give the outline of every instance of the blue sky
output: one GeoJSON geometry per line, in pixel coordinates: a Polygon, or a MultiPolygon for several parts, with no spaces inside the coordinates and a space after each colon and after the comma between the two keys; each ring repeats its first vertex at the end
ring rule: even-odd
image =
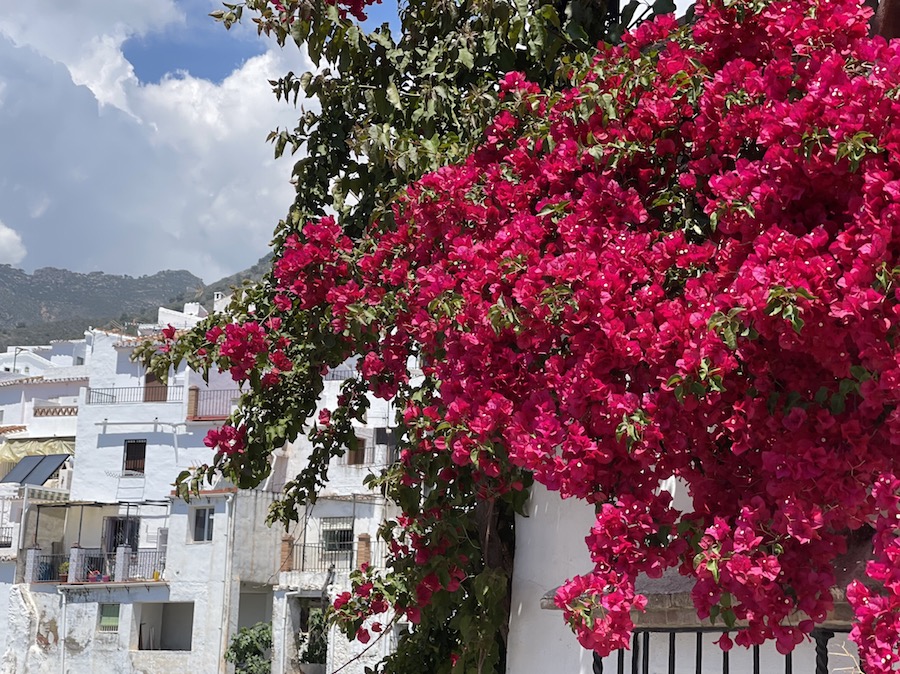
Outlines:
{"type": "MultiPolygon", "coordinates": [[[[0,191],[0,264],[11,264],[29,271],[46,266],[134,275],[152,274],[162,269],[187,269],[209,282],[247,267],[267,252],[271,233],[293,199],[290,157],[275,161],[265,138],[273,128],[293,126],[299,111],[274,99],[268,79],[313,68],[306,55],[290,43],[282,50],[273,40],[258,36],[250,21],[227,32],[207,15],[222,5],[217,0],[30,0],[5,4],[0,14],[0,191]]],[[[397,0],[370,7],[369,25],[396,20],[397,0]]],[[[315,107],[316,101],[302,101],[302,106],[315,107]]]]}
{"type": "Polygon", "coordinates": [[[264,53],[268,46],[266,40],[257,36],[250,26],[238,26],[228,31],[208,16],[211,9],[209,0],[179,0],[178,5],[184,14],[184,21],[172,23],[145,35],[134,35],[124,42],[122,49],[124,56],[132,65],[139,80],[146,82],[157,82],[166,75],[185,70],[195,77],[208,79],[218,84],[250,58],[264,53]]]}

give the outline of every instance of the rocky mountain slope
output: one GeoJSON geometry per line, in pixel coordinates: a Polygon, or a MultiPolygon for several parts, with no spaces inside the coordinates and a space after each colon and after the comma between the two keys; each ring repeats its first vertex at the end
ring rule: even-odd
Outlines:
{"type": "Polygon", "coordinates": [[[128,323],[155,320],[158,306],[181,309],[184,302],[198,301],[211,310],[213,293],[217,291],[228,292],[232,286],[239,286],[244,279],[259,280],[269,267],[271,256],[267,255],[250,268],[205,287],[201,279],[186,271],[162,271],[151,276],[131,277],[96,272],[85,274],[54,268],[41,268],[30,275],[9,265],[0,265],[0,350],[5,350],[8,345],[46,343],[52,340],[80,338],[87,327],[127,327],[128,323]]]}

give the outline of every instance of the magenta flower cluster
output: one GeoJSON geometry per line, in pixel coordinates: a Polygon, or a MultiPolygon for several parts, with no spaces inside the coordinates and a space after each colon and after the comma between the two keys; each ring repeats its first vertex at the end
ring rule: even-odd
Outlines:
{"type": "MultiPolygon", "coordinates": [[[[422,440],[414,451],[450,457],[441,474],[452,482],[456,470],[470,469],[501,490],[522,488],[503,482],[511,467],[526,469],[551,490],[595,505],[598,520],[585,539],[595,568],[563,584],[556,599],[583,645],[605,654],[628,643],[633,611],[647,603],[635,590],[636,576],[674,568],[696,580],[693,598],[699,616],[745,626],[720,645],[774,642],[782,653],[792,650],[834,607],[835,564],[869,526],[876,532],[868,584],[853,582],[846,593],[859,621],[853,632],[869,672],[888,672],[900,656],[900,544],[897,540],[900,402],[900,44],[867,37],[870,11],[849,0],[709,0],[698,3],[695,25],[680,28],[670,16],[646,24],[572,74],[571,89],[544,93],[514,72],[501,85],[507,106],[487,131],[484,143],[462,164],[443,168],[411,185],[396,205],[392,224],[378,224],[354,246],[330,219],[308,225],[288,241],[275,265],[279,311],[327,309],[334,335],[361,356],[361,373],[376,394],[391,397],[409,382],[412,355],[436,390],[428,405],[408,400],[403,418],[422,440]],[[672,476],[687,487],[694,507],[678,512],[659,484],[672,476]]],[[[249,366],[243,354],[268,349],[284,336],[271,327],[264,338],[250,322],[224,340],[239,375],[249,366]]]]}

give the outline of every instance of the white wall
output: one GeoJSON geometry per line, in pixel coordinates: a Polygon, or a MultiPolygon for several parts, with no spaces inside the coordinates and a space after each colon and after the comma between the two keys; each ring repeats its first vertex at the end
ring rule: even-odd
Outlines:
{"type": "Polygon", "coordinates": [[[560,612],[541,609],[541,597],[567,579],[590,571],[593,567],[584,540],[595,520],[593,507],[583,501],[572,499],[563,501],[556,492],[550,492],[540,484],[535,484],[527,508],[528,517],[516,517],[516,542],[507,669],[510,674],[524,674],[550,672],[591,673],[591,655],[578,648],[574,635],[564,623],[560,612]]]}

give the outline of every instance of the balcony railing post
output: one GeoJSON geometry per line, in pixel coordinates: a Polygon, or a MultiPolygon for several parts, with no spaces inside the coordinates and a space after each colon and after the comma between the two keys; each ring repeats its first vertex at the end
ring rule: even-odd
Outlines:
{"type": "Polygon", "coordinates": [[[42,551],[40,547],[34,547],[27,549],[26,554],[24,580],[25,583],[34,583],[39,580],[40,558],[42,551]]]}
{"type": "Polygon", "coordinates": [[[292,536],[286,535],[282,538],[281,545],[280,564],[279,571],[292,571],[294,566],[293,563],[293,556],[294,540],[292,536]]]}
{"type": "Polygon", "coordinates": [[[128,565],[128,560],[129,556],[132,552],[130,546],[119,546],[116,548],[115,567],[113,576],[113,580],[117,582],[123,582],[129,580],[128,565]]]}
{"type": "Polygon", "coordinates": [[[85,560],[86,555],[84,549],[76,545],[69,550],[69,578],[70,582],[84,582],[86,579],[84,572],[85,560]]]}
{"type": "Polygon", "coordinates": [[[187,412],[187,419],[195,419],[198,414],[199,390],[198,386],[193,385],[189,387],[188,391],[187,412]]]}
{"type": "Polygon", "coordinates": [[[372,558],[371,537],[366,532],[358,535],[357,552],[357,566],[361,566],[364,564],[371,565],[372,558]]]}

